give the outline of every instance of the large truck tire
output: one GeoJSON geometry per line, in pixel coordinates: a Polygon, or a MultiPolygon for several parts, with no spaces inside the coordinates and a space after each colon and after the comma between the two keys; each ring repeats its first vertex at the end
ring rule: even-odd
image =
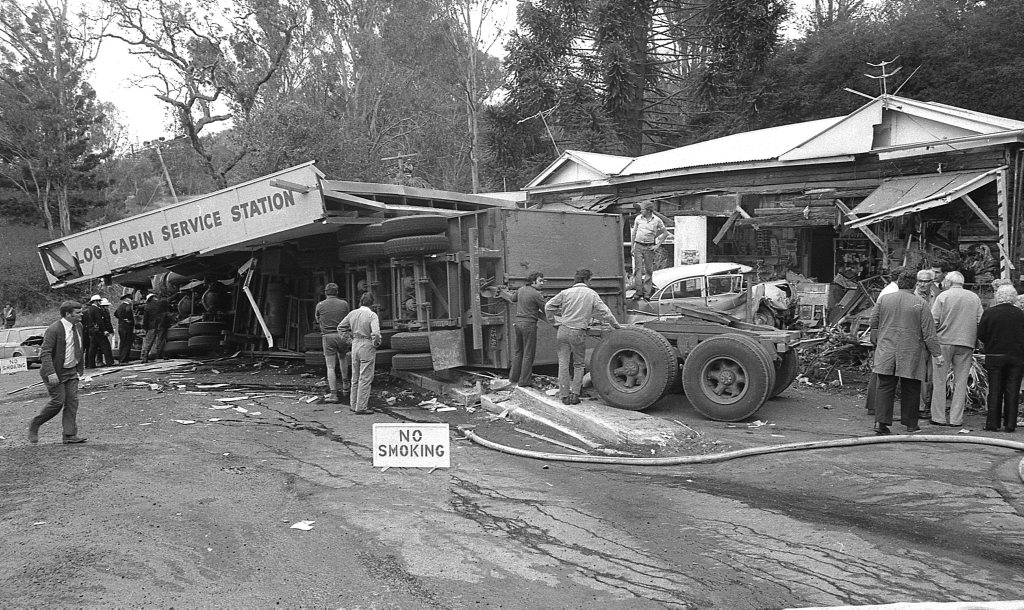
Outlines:
{"type": "Polygon", "coordinates": [[[320,332],[313,332],[303,335],[303,351],[311,351],[322,350],[323,348],[322,336],[320,332]]]}
{"type": "Polygon", "coordinates": [[[165,343],[164,350],[164,355],[169,356],[175,356],[186,355],[190,352],[189,345],[189,341],[187,340],[170,340],[165,343]]]}
{"type": "Polygon", "coordinates": [[[430,351],[429,338],[429,334],[425,332],[400,332],[393,335],[390,340],[390,347],[400,353],[421,353],[430,351]]]}
{"type": "Polygon", "coordinates": [[[781,359],[775,362],[776,381],[768,398],[773,398],[777,396],[787,389],[797,377],[799,370],[799,358],[794,350],[791,349],[781,354],[781,359]]]}
{"type": "Polygon", "coordinates": [[[226,323],[220,322],[194,322],[188,326],[189,338],[201,336],[217,336],[219,340],[221,334],[228,330],[226,323]]]}
{"type": "Polygon", "coordinates": [[[718,421],[740,421],[754,414],[767,399],[774,385],[774,367],[765,350],[759,343],[739,334],[724,334],[711,337],[697,344],[687,356],[683,364],[683,383],[686,396],[697,411],[709,418],[718,421]]]}
{"type": "Polygon", "coordinates": [[[344,245],[339,247],[337,253],[338,260],[344,262],[354,262],[375,259],[386,258],[385,242],[367,242],[344,245]]]}
{"type": "Polygon", "coordinates": [[[665,394],[678,372],[677,356],[674,348],[664,336],[652,330],[639,327],[618,328],[608,334],[593,351],[590,360],[590,372],[593,385],[605,402],[613,407],[629,410],[642,410],[650,406],[665,394]]]}
{"type": "Polygon", "coordinates": [[[386,240],[410,236],[418,236],[445,232],[449,226],[447,217],[439,215],[411,215],[387,219],[381,223],[386,240]]]}
{"type": "Polygon", "coordinates": [[[190,337],[188,341],[188,346],[191,351],[212,351],[218,349],[222,346],[222,337],[219,335],[200,335],[190,337]]]}
{"type": "Polygon", "coordinates": [[[386,255],[390,257],[411,256],[446,252],[449,248],[448,238],[444,235],[417,235],[391,239],[386,242],[384,247],[386,255]]]}
{"type": "Polygon", "coordinates": [[[190,331],[189,327],[173,327],[168,329],[167,340],[168,342],[183,341],[187,342],[190,336],[190,331]]]}
{"type": "Polygon", "coordinates": [[[392,364],[392,359],[398,352],[392,349],[379,349],[376,351],[375,362],[375,368],[391,368],[392,364]]]}
{"type": "Polygon", "coordinates": [[[392,358],[391,365],[392,369],[397,370],[433,370],[433,363],[431,353],[395,353],[392,358]]]}
{"type": "Polygon", "coordinates": [[[358,230],[350,239],[346,240],[349,243],[383,242],[387,239],[381,223],[375,223],[364,227],[358,230]]]}
{"type": "MultiPolygon", "coordinates": [[[[776,373],[776,362],[774,348],[767,348],[752,336],[736,333],[736,340],[746,343],[757,356],[762,359],[765,365],[768,369],[768,383],[770,391],[775,388],[777,376],[776,373]]],[[[772,396],[769,391],[769,398],[772,396]]]]}

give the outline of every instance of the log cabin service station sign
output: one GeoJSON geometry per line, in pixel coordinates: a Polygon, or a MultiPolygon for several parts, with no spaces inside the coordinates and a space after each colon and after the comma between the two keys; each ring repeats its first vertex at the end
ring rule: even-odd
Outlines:
{"type": "Polygon", "coordinates": [[[450,444],[449,425],[440,423],[375,423],[372,428],[373,468],[407,467],[428,468],[450,468],[450,444]]]}

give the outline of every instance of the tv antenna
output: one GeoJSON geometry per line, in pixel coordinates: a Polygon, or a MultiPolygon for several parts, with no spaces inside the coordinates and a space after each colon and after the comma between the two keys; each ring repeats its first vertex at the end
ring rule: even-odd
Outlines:
{"type": "Polygon", "coordinates": [[[877,64],[866,62],[869,66],[881,69],[881,75],[863,74],[869,78],[881,81],[880,84],[880,95],[888,95],[887,78],[894,76],[902,70],[902,66],[897,68],[891,72],[887,71],[888,66],[899,60],[899,55],[891,61],[883,61],[877,64]]]}

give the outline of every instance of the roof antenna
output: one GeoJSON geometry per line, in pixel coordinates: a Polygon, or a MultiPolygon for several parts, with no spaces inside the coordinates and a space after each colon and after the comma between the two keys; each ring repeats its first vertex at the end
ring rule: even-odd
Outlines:
{"type": "Polygon", "coordinates": [[[883,61],[877,64],[866,62],[870,67],[881,68],[882,74],[879,76],[868,74],[863,74],[871,79],[880,80],[880,95],[888,95],[887,78],[893,76],[902,70],[902,66],[897,68],[891,72],[887,72],[887,67],[891,64],[898,60],[900,56],[897,57],[889,61],[883,61]]]}
{"type": "Polygon", "coordinates": [[[898,93],[900,89],[902,89],[905,84],[919,71],[922,66],[923,65],[919,65],[912,73],[909,77],[903,81],[903,82],[893,93],[894,97],[898,93]]]}
{"type": "Polygon", "coordinates": [[[547,122],[546,117],[554,112],[558,108],[559,104],[556,105],[546,110],[540,111],[530,116],[517,121],[516,125],[518,125],[535,118],[540,118],[544,126],[556,152],[559,156],[561,152],[547,122]]]}

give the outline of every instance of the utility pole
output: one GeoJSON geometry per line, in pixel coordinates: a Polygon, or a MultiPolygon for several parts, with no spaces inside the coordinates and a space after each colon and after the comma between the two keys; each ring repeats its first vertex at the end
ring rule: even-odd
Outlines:
{"type": "Polygon", "coordinates": [[[172,195],[173,200],[177,205],[178,199],[172,183],[162,155],[160,143],[164,141],[166,138],[161,136],[157,139],[142,143],[145,145],[152,145],[155,149],[167,184],[172,195]]]}

